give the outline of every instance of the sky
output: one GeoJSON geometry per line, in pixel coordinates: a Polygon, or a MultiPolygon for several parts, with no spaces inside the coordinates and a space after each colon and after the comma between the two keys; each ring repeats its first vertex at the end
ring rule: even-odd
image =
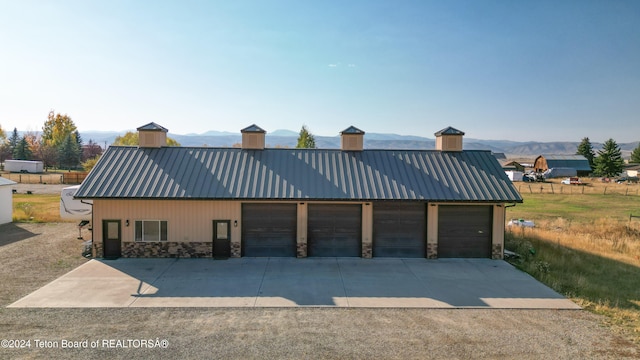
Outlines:
{"type": "Polygon", "coordinates": [[[127,131],[154,121],[175,134],[203,133],[211,130],[235,132],[254,123],[269,132],[281,129],[298,130],[305,124],[314,135],[333,136],[352,125],[369,132],[433,137],[434,132],[453,125],[471,138],[522,141],[579,141],[585,136],[598,143],[611,137],[619,143],[640,141],[640,1],[600,0],[506,0],[432,1],[428,0],[218,1],[139,1],[0,0],[0,126],[6,131],[40,131],[50,111],[69,115],[80,131],[127,131]]]}

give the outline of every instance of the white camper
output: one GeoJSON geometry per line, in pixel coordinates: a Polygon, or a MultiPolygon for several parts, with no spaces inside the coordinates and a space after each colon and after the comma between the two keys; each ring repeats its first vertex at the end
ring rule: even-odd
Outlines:
{"type": "Polygon", "coordinates": [[[43,173],[43,161],[13,160],[5,160],[5,170],[9,172],[24,173],[43,173]]]}
{"type": "Polygon", "coordinates": [[[92,200],[78,200],[73,198],[80,185],[67,187],[62,189],[60,204],[60,214],[62,219],[74,219],[83,221],[91,221],[92,215],[92,200]]]}

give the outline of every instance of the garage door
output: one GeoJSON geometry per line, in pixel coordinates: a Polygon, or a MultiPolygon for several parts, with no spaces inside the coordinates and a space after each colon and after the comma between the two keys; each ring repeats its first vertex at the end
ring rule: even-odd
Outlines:
{"type": "Polygon", "coordinates": [[[242,255],[249,257],[296,257],[296,219],[297,204],[242,204],[242,255]]]}
{"type": "Polygon", "coordinates": [[[421,258],[425,257],[426,229],[426,203],[407,203],[382,202],[373,204],[373,257],[410,257],[421,258]]]}
{"type": "Polygon", "coordinates": [[[438,257],[443,258],[487,258],[491,257],[492,221],[492,206],[447,206],[439,205],[438,226],[438,257]]]}
{"type": "Polygon", "coordinates": [[[308,207],[308,256],[323,257],[361,257],[361,205],[340,205],[310,204],[308,207]]]}

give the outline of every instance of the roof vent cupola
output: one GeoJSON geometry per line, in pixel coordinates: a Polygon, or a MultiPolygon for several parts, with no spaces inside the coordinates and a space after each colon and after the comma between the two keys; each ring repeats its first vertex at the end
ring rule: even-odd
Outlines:
{"type": "Polygon", "coordinates": [[[265,137],[266,131],[254,124],[241,130],[242,136],[242,149],[246,149],[263,150],[265,147],[265,137]]]}
{"type": "Polygon", "coordinates": [[[152,122],[137,128],[139,140],[139,147],[144,148],[159,148],[167,145],[167,129],[153,122],[152,122]]]}
{"type": "Polygon", "coordinates": [[[463,151],[463,137],[465,133],[452,127],[448,127],[435,133],[436,139],[436,150],[443,151],[463,151]]]}
{"type": "Polygon", "coordinates": [[[363,151],[363,140],[365,132],[351,125],[350,127],[340,132],[341,136],[341,150],[346,151],[363,151]]]}

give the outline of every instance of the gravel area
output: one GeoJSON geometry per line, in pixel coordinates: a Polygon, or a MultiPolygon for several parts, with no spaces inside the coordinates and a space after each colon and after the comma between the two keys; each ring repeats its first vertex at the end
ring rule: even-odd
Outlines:
{"type": "Polygon", "coordinates": [[[26,193],[28,190],[35,194],[60,194],[63,188],[69,187],[73,185],[61,184],[28,184],[16,183],[18,184],[12,185],[12,189],[15,189],[17,193],[26,193]]]}
{"type": "Polygon", "coordinates": [[[0,348],[0,358],[102,359],[185,358],[261,359],[265,358],[380,359],[513,359],[632,359],[640,357],[639,347],[614,333],[605,325],[605,318],[582,310],[389,309],[286,308],[214,309],[205,308],[6,309],[7,305],[86,261],[80,255],[80,241],[76,240],[77,230],[75,224],[11,224],[0,226],[0,306],[0,333],[4,339],[21,340],[21,345],[29,344],[30,348],[0,348]],[[159,347],[149,348],[141,342],[158,341],[159,347]]]}

